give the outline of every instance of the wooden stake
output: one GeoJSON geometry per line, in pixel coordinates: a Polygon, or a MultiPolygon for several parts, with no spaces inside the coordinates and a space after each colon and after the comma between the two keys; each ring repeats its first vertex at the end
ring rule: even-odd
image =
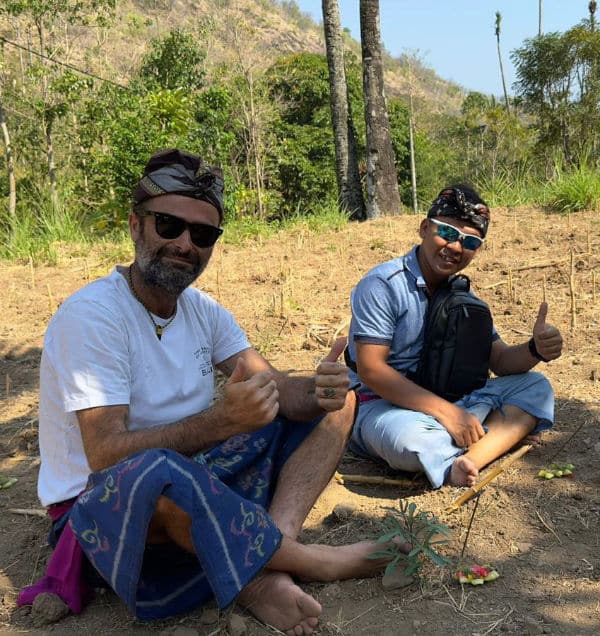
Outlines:
{"type": "Polygon", "coordinates": [[[544,274],[543,277],[543,290],[542,288],[543,294],[543,302],[547,302],[546,285],[546,278],[544,274]]]}
{"type": "Polygon", "coordinates": [[[570,304],[571,322],[570,324],[572,332],[576,326],[576,306],[575,283],[575,275],[574,258],[574,254],[571,249],[570,256],[570,273],[569,280],[570,304]]]}
{"type": "Polygon", "coordinates": [[[508,292],[509,300],[510,302],[514,302],[514,297],[513,278],[512,269],[509,268],[508,273],[508,292]]]}
{"type": "Polygon", "coordinates": [[[52,315],[56,312],[57,306],[56,308],[56,303],[52,294],[52,292],[49,284],[47,284],[47,288],[49,307],[50,314],[52,315]]]}
{"type": "Polygon", "coordinates": [[[595,306],[596,300],[596,274],[595,270],[592,270],[592,301],[595,306]]]}
{"type": "Polygon", "coordinates": [[[378,476],[356,475],[343,475],[336,471],[334,475],[335,480],[342,485],[346,483],[371,484],[374,485],[383,485],[406,486],[404,487],[414,486],[414,482],[408,479],[395,479],[378,476]]]}
{"type": "Polygon", "coordinates": [[[524,445],[519,449],[507,458],[498,466],[491,471],[483,478],[466,492],[455,500],[446,510],[446,512],[451,512],[456,510],[467,501],[482,490],[486,486],[510,466],[515,461],[524,455],[534,447],[531,445],[524,445]]]}
{"type": "Polygon", "coordinates": [[[35,273],[32,256],[30,254],[29,259],[30,280],[31,279],[30,285],[31,289],[35,289],[35,273]]]}

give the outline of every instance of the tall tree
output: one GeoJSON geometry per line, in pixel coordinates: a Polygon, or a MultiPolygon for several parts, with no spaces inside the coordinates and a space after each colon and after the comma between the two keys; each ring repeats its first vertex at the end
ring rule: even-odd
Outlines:
{"type": "Polygon", "coordinates": [[[375,218],[381,215],[391,215],[400,213],[400,200],[395,161],[392,144],[390,126],[384,88],[384,74],[380,31],[379,0],[360,0],[360,14],[364,93],[367,148],[367,218],[375,218]]]}
{"type": "Polygon", "coordinates": [[[506,108],[507,112],[510,112],[509,102],[504,73],[500,44],[501,24],[502,17],[500,12],[497,11],[495,14],[495,34],[497,42],[497,50],[502,83],[505,101],[506,108]]]}
{"type": "Polygon", "coordinates": [[[339,199],[341,206],[350,213],[352,219],[361,220],[365,218],[365,207],[359,173],[354,130],[348,95],[344,58],[343,40],[338,2],[337,0],[322,0],[323,21],[329,74],[330,99],[336,158],[336,171],[339,199]]]}

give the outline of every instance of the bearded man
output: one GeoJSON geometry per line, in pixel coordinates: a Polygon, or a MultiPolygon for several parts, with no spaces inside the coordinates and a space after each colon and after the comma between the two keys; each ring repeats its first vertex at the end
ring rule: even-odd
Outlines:
{"type": "Polygon", "coordinates": [[[290,377],[274,368],[252,346],[232,315],[206,294],[190,286],[208,265],[223,222],[223,180],[220,172],[190,153],[167,149],[152,156],[134,192],[128,227],[135,246],[135,261],[84,287],[65,301],[51,321],[45,337],[40,380],[40,470],[38,491],[53,520],[51,539],[55,549],[45,579],[22,592],[19,603],[29,603],[42,591],[58,594],[74,612],[81,611],[91,586],[104,582],[115,591],[139,619],[156,619],[189,610],[214,598],[221,609],[237,601],[266,623],[295,636],[314,632],[322,606],[292,579],[327,581],[374,575],[385,563],[370,558],[376,547],[370,542],[338,547],[299,544],[297,537],[308,512],[334,472],[352,429],[355,405],[346,367],[336,361],[344,343],[337,344],[311,377],[290,377]],[[215,368],[229,376],[220,397],[215,397],[215,368]]]}

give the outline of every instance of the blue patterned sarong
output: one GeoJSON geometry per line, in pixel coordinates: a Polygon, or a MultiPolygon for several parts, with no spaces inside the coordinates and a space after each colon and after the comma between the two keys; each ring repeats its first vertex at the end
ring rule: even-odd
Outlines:
{"type": "Polygon", "coordinates": [[[281,533],[266,511],[274,493],[279,472],[289,457],[319,422],[299,423],[278,419],[258,432],[235,436],[204,454],[189,458],[170,450],[154,449],[136,454],[114,466],[90,475],[87,489],[78,499],[70,513],[70,524],[88,560],[140,620],[163,618],[198,607],[214,597],[220,609],[232,603],[243,588],[261,572],[280,545],[281,533]],[[147,532],[158,498],[163,494],[192,517],[191,535],[196,554],[190,554],[172,544],[145,546],[147,532]]]}

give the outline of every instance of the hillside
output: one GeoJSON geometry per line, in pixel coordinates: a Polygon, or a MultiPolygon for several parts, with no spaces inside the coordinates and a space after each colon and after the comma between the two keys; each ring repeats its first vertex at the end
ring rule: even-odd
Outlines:
{"type": "MultiPolygon", "coordinates": [[[[259,49],[265,63],[282,54],[301,52],[325,53],[322,26],[300,11],[295,3],[269,0],[118,0],[115,19],[105,26],[89,25],[84,26],[70,24],[61,16],[53,16],[53,28],[48,30],[47,44],[54,52],[55,58],[110,80],[125,83],[139,63],[152,39],[163,36],[175,27],[188,29],[206,44],[208,70],[227,60],[230,51],[223,44],[228,30],[243,30],[243,37],[255,48],[259,49]]],[[[446,109],[453,110],[460,104],[462,91],[458,86],[443,80],[417,60],[397,59],[387,56],[386,79],[389,97],[408,95],[410,81],[414,98],[431,110],[446,109]]],[[[23,46],[31,45],[37,49],[35,32],[28,29],[25,21],[12,19],[0,15],[0,35],[23,46]]],[[[360,43],[347,36],[348,47],[360,60],[360,43]]],[[[6,46],[6,56],[16,64],[18,53],[14,47],[6,46]]]]}

